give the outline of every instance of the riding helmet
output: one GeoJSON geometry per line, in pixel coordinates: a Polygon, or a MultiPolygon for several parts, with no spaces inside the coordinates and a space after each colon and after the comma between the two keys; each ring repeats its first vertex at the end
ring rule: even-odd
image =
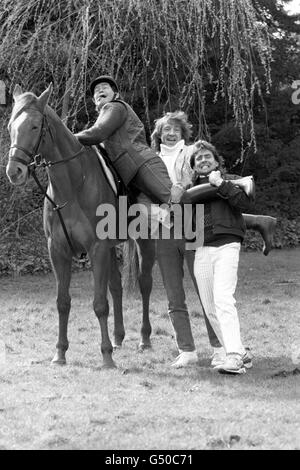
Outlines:
{"type": "Polygon", "coordinates": [[[117,84],[115,80],[111,76],[107,75],[102,75],[93,80],[90,86],[90,90],[92,95],[94,94],[94,90],[97,84],[104,82],[105,82],[109,83],[116,92],[119,92],[119,89],[117,84]]]}

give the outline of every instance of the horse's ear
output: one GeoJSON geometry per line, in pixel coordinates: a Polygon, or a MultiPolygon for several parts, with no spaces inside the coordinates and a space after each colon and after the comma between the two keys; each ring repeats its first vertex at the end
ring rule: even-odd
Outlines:
{"type": "Polygon", "coordinates": [[[13,96],[14,100],[23,93],[21,88],[20,85],[16,84],[13,91],[13,96]]]}
{"type": "Polygon", "coordinates": [[[52,82],[51,82],[47,89],[39,96],[38,100],[43,109],[46,105],[47,104],[53,89],[53,85],[52,82]]]}

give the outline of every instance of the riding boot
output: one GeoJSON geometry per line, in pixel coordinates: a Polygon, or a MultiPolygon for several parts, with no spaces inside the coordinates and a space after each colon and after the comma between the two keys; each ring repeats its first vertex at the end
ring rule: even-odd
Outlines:
{"type": "Polygon", "coordinates": [[[254,180],[252,176],[247,176],[235,180],[231,180],[232,183],[239,186],[252,201],[254,201],[255,197],[255,184],[254,180]]]}
{"type": "MultiPolygon", "coordinates": [[[[177,202],[175,199],[180,198],[180,203],[202,203],[216,199],[217,195],[218,188],[214,186],[209,183],[205,183],[200,185],[197,185],[189,189],[184,191],[180,186],[174,185],[171,190],[171,195],[176,197],[174,198],[172,196],[173,202],[177,202]]],[[[233,184],[237,185],[242,188],[244,192],[248,195],[250,199],[254,200],[255,196],[255,184],[252,176],[248,176],[234,180],[230,180],[233,184]]]]}
{"type": "Polygon", "coordinates": [[[213,186],[209,183],[203,183],[205,184],[198,185],[186,190],[182,195],[180,202],[184,204],[189,204],[198,203],[200,204],[217,198],[218,187],[213,186]]]}
{"type": "Polygon", "coordinates": [[[246,224],[246,228],[254,230],[260,232],[264,242],[263,251],[264,255],[268,255],[269,251],[272,249],[273,243],[273,238],[277,220],[276,218],[270,216],[258,215],[246,214],[242,214],[244,220],[246,224]]]}

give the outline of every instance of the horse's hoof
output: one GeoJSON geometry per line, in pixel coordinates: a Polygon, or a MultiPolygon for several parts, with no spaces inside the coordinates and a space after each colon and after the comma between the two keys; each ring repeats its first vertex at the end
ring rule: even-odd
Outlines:
{"type": "Polygon", "coordinates": [[[107,362],[103,364],[102,368],[103,370],[107,370],[116,369],[117,367],[115,363],[113,362],[115,361],[112,361],[108,363],[107,362]]]}
{"type": "Polygon", "coordinates": [[[52,365],[58,365],[63,366],[61,365],[66,365],[66,359],[65,357],[61,357],[57,354],[55,354],[55,355],[51,362],[52,365]]]}
{"type": "Polygon", "coordinates": [[[120,350],[122,348],[122,344],[113,344],[113,351],[120,350]]]}
{"type": "Polygon", "coordinates": [[[52,360],[51,363],[53,365],[57,365],[62,366],[66,365],[66,360],[60,359],[56,360],[52,360]]]}

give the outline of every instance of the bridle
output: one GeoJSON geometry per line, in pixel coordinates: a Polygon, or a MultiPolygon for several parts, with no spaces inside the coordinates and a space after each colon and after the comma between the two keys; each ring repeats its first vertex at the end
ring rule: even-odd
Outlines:
{"type": "MultiPolygon", "coordinates": [[[[83,145],[80,150],[70,157],[65,159],[54,162],[48,161],[42,158],[42,155],[38,152],[43,139],[48,131],[50,132],[50,128],[45,114],[34,108],[32,108],[42,114],[42,123],[39,138],[35,147],[32,153],[22,146],[16,145],[11,145],[9,152],[9,161],[14,161],[19,162],[28,167],[31,174],[37,167],[49,168],[55,165],[64,164],[76,158],[83,152],[84,148],[83,145]],[[25,160],[24,159],[10,154],[12,149],[16,148],[21,151],[27,156],[29,157],[29,161],[25,160]]],[[[26,110],[31,108],[23,108],[22,111],[26,110]]]]}
{"type": "MultiPolygon", "coordinates": [[[[60,211],[68,204],[68,201],[60,205],[56,204],[52,198],[48,195],[46,190],[44,189],[39,180],[36,173],[36,169],[40,167],[45,168],[49,168],[58,164],[65,164],[81,155],[85,147],[81,147],[80,150],[70,157],[66,159],[53,162],[44,159],[39,151],[42,141],[46,134],[50,129],[46,116],[46,115],[35,108],[32,108],[42,114],[42,123],[39,138],[32,152],[21,146],[17,145],[12,145],[9,150],[9,161],[19,162],[27,167],[30,175],[32,176],[43,195],[49,201],[53,207],[53,211],[57,212],[64,234],[72,253],[73,257],[77,257],[76,251],[69,236],[63,217],[60,211]],[[19,150],[27,156],[29,160],[10,154],[13,149],[19,150]]],[[[27,110],[31,108],[23,108],[21,111],[27,110]]]]}
{"type": "MultiPolygon", "coordinates": [[[[11,146],[9,150],[9,161],[15,161],[21,163],[29,168],[38,156],[38,151],[42,141],[45,135],[47,130],[45,124],[49,127],[44,113],[40,113],[42,114],[42,123],[39,138],[35,147],[33,151],[31,152],[29,151],[25,148],[16,144],[11,146]],[[17,156],[11,155],[11,150],[12,150],[15,149],[19,150],[23,153],[28,157],[29,157],[29,161],[26,160],[17,156]]],[[[33,109],[36,111],[40,112],[40,111],[34,108],[23,108],[17,115],[17,116],[22,112],[28,109],[33,109]]]]}

